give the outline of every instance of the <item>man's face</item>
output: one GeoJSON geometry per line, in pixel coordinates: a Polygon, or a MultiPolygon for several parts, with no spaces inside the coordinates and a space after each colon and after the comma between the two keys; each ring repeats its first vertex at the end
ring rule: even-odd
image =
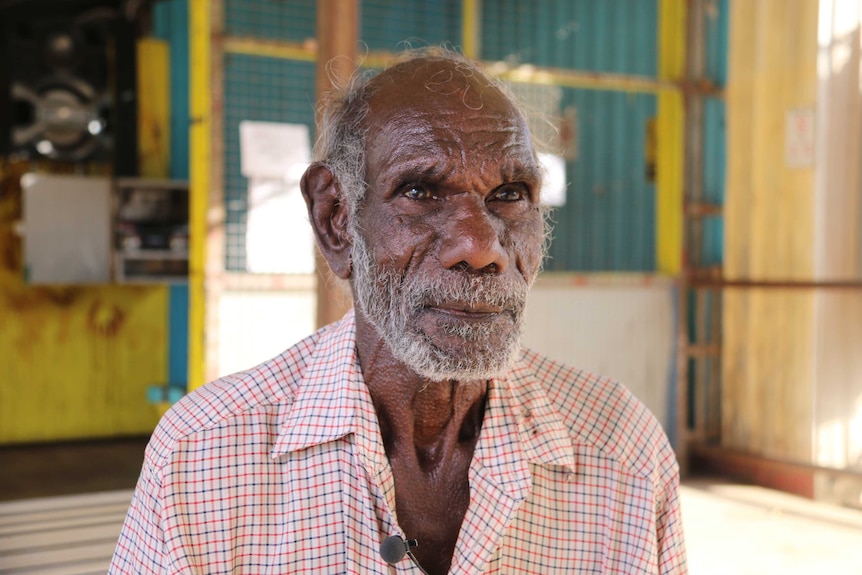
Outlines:
{"type": "Polygon", "coordinates": [[[430,380],[485,379],[503,374],[517,357],[520,327],[528,290],[541,265],[544,224],[538,198],[540,177],[524,122],[499,92],[439,63],[397,74],[374,94],[366,121],[370,128],[367,142],[366,197],[358,213],[352,255],[354,292],[358,307],[373,324],[397,359],[430,380]]]}

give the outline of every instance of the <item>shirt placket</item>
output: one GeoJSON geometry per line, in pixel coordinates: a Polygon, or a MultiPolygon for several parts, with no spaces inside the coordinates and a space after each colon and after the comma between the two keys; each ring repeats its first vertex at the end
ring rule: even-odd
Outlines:
{"type": "Polygon", "coordinates": [[[486,573],[491,560],[502,541],[503,536],[531,489],[529,465],[519,444],[517,423],[507,412],[500,389],[494,384],[489,391],[488,409],[480,437],[470,468],[470,484],[471,500],[459,536],[449,574],[466,574],[486,573]]]}

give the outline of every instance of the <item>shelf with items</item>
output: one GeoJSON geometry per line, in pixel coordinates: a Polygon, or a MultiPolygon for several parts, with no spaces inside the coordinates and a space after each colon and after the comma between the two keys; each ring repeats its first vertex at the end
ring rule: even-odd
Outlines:
{"type": "Polygon", "coordinates": [[[117,282],[186,282],[188,277],[188,186],[186,182],[167,180],[121,179],[116,181],[114,231],[115,239],[114,275],[117,282]]]}

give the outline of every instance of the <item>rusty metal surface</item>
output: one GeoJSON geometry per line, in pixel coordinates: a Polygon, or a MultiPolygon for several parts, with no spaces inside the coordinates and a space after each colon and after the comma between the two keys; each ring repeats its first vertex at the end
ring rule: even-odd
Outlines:
{"type": "Polygon", "coordinates": [[[24,282],[21,240],[15,229],[21,217],[20,175],[35,168],[31,164],[2,162],[0,166],[0,362],[4,367],[0,380],[0,444],[149,433],[157,422],[158,412],[146,402],[146,387],[164,380],[166,370],[167,293],[165,288],[149,286],[31,286],[24,282]]]}

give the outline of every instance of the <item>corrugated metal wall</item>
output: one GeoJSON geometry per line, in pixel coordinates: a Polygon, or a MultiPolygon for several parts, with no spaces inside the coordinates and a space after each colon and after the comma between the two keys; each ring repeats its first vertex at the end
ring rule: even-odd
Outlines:
{"type": "Polygon", "coordinates": [[[523,337],[524,344],[552,358],[591,372],[623,382],[657,417],[673,441],[675,434],[675,406],[671,379],[674,366],[675,303],[672,280],[668,278],[646,281],[639,275],[606,274],[589,279],[568,274],[545,274],[539,278],[532,290],[528,301],[523,337]]]}
{"type": "MultiPolygon", "coordinates": [[[[818,62],[818,103],[817,107],[818,161],[815,183],[815,277],[822,279],[862,281],[862,166],[859,161],[862,151],[862,99],[859,89],[862,59],[862,1],[820,0],[819,44],[824,56],[818,62]]],[[[815,297],[814,402],[814,461],[819,465],[851,469],[862,473],[862,316],[862,289],[844,291],[820,290],[815,297]]],[[[862,504],[862,486],[826,480],[818,487],[854,505],[862,504]]]]}

